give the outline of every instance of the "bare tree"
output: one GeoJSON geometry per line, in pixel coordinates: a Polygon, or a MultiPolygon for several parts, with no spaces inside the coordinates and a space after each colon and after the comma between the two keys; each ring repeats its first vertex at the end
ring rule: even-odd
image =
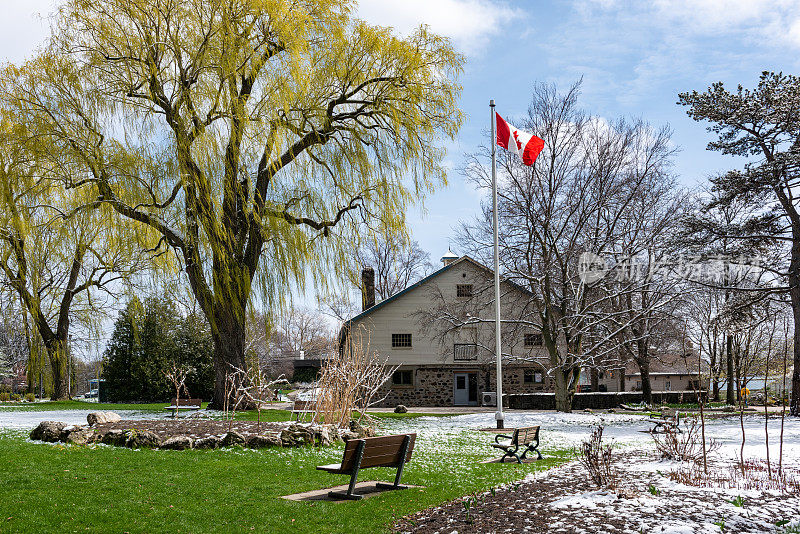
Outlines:
{"type": "MultiPolygon", "coordinates": [[[[668,129],[655,131],[644,123],[610,122],[588,116],[577,108],[580,83],[576,83],[563,95],[553,85],[536,85],[527,119],[515,121],[543,139],[546,146],[533,167],[525,167],[510,157],[500,157],[499,201],[501,262],[506,278],[525,288],[531,295],[525,318],[507,317],[505,322],[516,322],[541,332],[548,357],[548,372],[554,379],[557,410],[569,411],[582,368],[606,365],[610,354],[618,353],[619,335],[642,310],[627,317],[611,308],[621,291],[634,292],[640,284],[613,284],[607,279],[589,280],[581,274],[582,260],[588,252],[603,260],[603,255],[617,253],[634,203],[659,175],[663,175],[671,153],[668,129]]],[[[462,227],[459,234],[460,247],[485,260],[491,247],[492,223],[490,207],[484,204],[483,213],[475,222],[462,227]]],[[[470,158],[465,168],[466,177],[481,187],[491,188],[491,176],[485,163],[489,150],[470,158]]]]}
{"type": "Polygon", "coordinates": [[[410,240],[399,234],[395,233],[388,236],[381,236],[367,240],[365,246],[356,250],[354,254],[354,264],[349,274],[350,282],[356,287],[361,287],[361,269],[367,267],[373,268],[375,273],[375,287],[377,299],[384,300],[399,292],[423,277],[433,269],[429,253],[421,249],[417,242],[410,240]]]}

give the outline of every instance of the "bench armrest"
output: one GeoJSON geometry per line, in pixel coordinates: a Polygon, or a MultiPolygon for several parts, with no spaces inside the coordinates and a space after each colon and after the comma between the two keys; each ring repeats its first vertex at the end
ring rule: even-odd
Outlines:
{"type": "Polygon", "coordinates": [[[513,436],[509,435],[501,434],[499,434],[495,436],[495,442],[499,444],[500,438],[504,438],[509,440],[513,440],[513,436]]]}

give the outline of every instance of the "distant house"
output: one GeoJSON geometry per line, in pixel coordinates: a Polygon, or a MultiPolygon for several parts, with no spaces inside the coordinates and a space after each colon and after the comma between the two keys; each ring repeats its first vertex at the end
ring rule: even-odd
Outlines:
{"type": "MultiPolygon", "coordinates": [[[[362,272],[364,294],[363,311],[345,324],[342,338],[355,341],[387,361],[388,366],[398,366],[391,379],[379,396],[386,396],[383,406],[402,404],[417,406],[475,406],[481,404],[494,404],[491,393],[496,389],[494,351],[494,300],[493,271],[467,256],[459,257],[449,252],[442,259],[443,266],[433,273],[380,303],[374,304],[374,272],[368,268],[362,272]],[[452,323],[465,325],[448,327],[448,318],[453,319],[452,323]]],[[[552,391],[552,380],[547,376],[546,355],[540,330],[518,326],[503,325],[503,389],[506,394],[552,391]]],[[[501,284],[501,310],[504,317],[521,317],[531,305],[530,295],[524,288],[504,280],[501,284]]]]}
{"type": "Polygon", "coordinates": [[[23,393],[27,391],[27,375],[26,373],[27,361],[18,361],[13,364],[10,371],[11,371],[9,375],[0,379],[0,383],[10,388],[13,393],[23,393]]]}
{"type": "MultiPolygon", "coordinates": [[[[679,353],[655,354],[651,360],[649,374],[652,391],[696,391],[700,384],[703,390],[707,390],[709,383],[709,370],[705,361],[701,368],[696,353],[679,354],[679,353]]],[[[626,365],[624,371],[624,391],[642,391],[642,386],[641,372],[635,362],[629,361],[626,365]]],[[[600,371],[600,390],[611,391],[622,391],[620,375],[624,370],[600,371]]]]}

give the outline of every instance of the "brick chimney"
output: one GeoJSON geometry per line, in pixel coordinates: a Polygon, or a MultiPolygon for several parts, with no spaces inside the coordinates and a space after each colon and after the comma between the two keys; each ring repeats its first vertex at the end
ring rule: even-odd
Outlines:
{"type": "Polygon", "coordinates": [[[370,267],[365,267],[362,271],[361,275],[362,279],[362,311],[369,309],[375,305],[375,274],[374,269],[370,267]]]}

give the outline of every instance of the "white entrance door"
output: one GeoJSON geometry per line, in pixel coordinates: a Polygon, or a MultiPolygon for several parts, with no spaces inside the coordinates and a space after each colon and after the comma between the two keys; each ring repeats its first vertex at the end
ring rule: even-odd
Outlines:
{"type": "Polygon", "coordinates": [[[469,404],[470,397],[469,384],[469,373],[454,373],[454,405],[461,406],[465,406],[469,404]]]}

